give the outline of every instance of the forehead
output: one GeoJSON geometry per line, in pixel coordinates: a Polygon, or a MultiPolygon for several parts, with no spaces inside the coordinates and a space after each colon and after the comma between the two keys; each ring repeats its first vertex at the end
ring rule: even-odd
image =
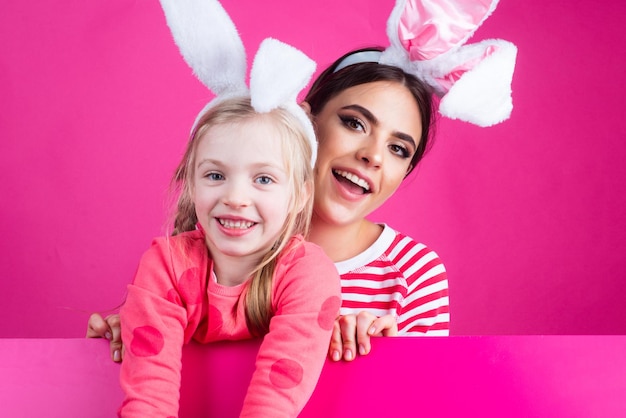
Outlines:
{"type": "Polygon", "coordinates": [[[344,90],[332,99],[340,103],[353,101],[357,101],[361,104],[370,104],[373,106],[377,104],[381,106],[393,106],[400,109],[405,108],[404,112],[409,113],[419,113],[419,108],[417,102],[408,88],[400,83],[392,81],[377,81],[353,86],[344,90]]]}
{"type": "Polygon", "coordinates": [[[199,139],[197,150],[197,157],[204,158],[220,158],[237,160],[242,159],[263,161],[264,160],[275,162],[283,159],[282,137],[284,133],[275,117],[270,114],[258,114],[251,117],[241,118],[240,120],[216,124],[208,128],[199,139]]]}
{"type": "Polygon", "coordinates": [[[328,102],[327,107],[332,113],[346,106],[357,105],[366,108],[377,119],[381,126],[393,131],[403,132],[412,135],[417,142],[421,136],[422,128],[420,111],[416,99],[407,87],[397,82],[391,81],[377,81],[351,87],[343,91],[328,102]]]}

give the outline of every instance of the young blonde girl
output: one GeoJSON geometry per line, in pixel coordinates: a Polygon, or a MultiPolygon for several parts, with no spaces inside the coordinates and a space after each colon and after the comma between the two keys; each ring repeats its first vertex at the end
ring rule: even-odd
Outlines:
{"type": "Polygon", "coordinates": [[[144,416],[177,416],[180,382],[182,346],[193,340],[202,343],[223,340],[239,340],[260,336],[264,338],[257,357],[256,366],[241,412],[241,417],[294,417],[300,412],[314,388],[323,365],[334,321],[340,305],[340,282],[334,265],[318,246],[304,241],[312,211],[312,189],[311,146],[300,122],[288,111],[278,108],[266,113],[258,113],[252,107],[248,98],[222,100],[201,116],[174,177],[174,183],[180,194],[175,217],[175,229],[172,237],[157,238],[143,257],[120,314],[124,339],[127,343],[120,380],[126,397],[118,413],[123,417],[144,416]]]}

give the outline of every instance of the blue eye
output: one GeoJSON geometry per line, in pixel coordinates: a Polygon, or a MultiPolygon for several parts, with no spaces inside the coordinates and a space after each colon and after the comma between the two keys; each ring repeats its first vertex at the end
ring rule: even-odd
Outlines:
{"type": "Polygon", "coordinates": [[[255,180],[258,184],[267,185],[271,184],[273,183],[273,179],[268,176],[260,176],[255,180]]]}
{"type": "Polygon", "coordinates": [[[223,175],[219,173],[211,172],[204,176],[207,178],[212,181],[219,181],[224,179],[224,177],[223,175]]]}

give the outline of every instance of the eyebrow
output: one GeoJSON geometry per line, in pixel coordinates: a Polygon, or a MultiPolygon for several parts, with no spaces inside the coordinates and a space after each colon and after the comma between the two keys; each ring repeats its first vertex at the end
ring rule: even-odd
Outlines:
{"type": "MultiPolygon", "coordinates": [[[[288,172],[283,165],[278,165],[266,162],[257,163],[252,165],[252,168],[260,170],[270,169],[277,170],[283,172],[288,172]]],[[[196,169],[200,169],[203,165],[213,165],[220,169],[229,163],[218,160],[209,158],[205,158],[201,160],[196,164],[196,169]]]]}
{"type": "MultiPolygon", "coordinates": [[[[350,105],[346,105],[340,109],[352,110],[356,111],[360,113],[372,124],[376,126],[379,125],[379,121],[373,113],[366,108],[357,104],[350,105]]],[[[414,139],[411,135],[398,131],[394,131],[393,136],[412,145],[417,150],[417,145],[414,139]]]]}
{"type": "Polygon", "coordinates": [[[216,160],[209,158],[205,158],[201,160],[199,160],[196,164],[196,168],[200,168],[202,166],[207,164],[211,164],[219,166],[223,164],[218,160],[216,160]]]}

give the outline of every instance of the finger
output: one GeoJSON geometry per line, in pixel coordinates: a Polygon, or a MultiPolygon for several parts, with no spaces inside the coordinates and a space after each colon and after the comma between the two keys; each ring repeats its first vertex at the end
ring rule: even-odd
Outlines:
{"type": "Polygon", "coordinates": [[[343,315],[339,320],[339,324],[340,328],[343,347],[343,359],[346,361],[351,361],[355,358],[356,352],[356,319],[355,315],[343,315]]]}
{"type": "Polygon", "coordinates": [[[334,322],[330,343],[329,350],[329,358],[334,361],[338,361],[342,358],[343,350],[341,332],[338,318],[334,322]]]}
{"type": "Polygon", "coordinates": [[[107,323],[102,316],[98,313],[93,313],[90,317],[88,321],[88,326],[86,336],[86,338],[106,338],[111,339],[107,336],[111,336],[109,327],[107,323]]]}
{"type": "Polygon", "coordinates": [[[382,331],[382,335],[385,336],[397,336],[398,334],[398,329],[397,322],[394,317],[392,325],[388,327],[383,329],[382,331]]]}
{"type": "Polygon", "coordinates": [[[359,354],[364,355],[368,354],[371,349],[369,329],[370,331],[372,324],[378,318],[370,313],[363,311],[357,315],[356,320],[356,335],[358,346],[359,354]]]}
{"type": "Polygon", "coordinates": [[[110,344],[110,350],[113,361],[117,362],[121,362],[123,358],[123,343],[121,337],[121,327],[120,323],[119,314],[113,314],[105,318],[111,333],[110,344]]]}
{"type": "Polygon", "coordinates": [[[397,323],[396,318],[392,315],[385,315],[380,317],[373,321],[368,331],[370,336],[396,336],[398,332],[397,323]]]}

